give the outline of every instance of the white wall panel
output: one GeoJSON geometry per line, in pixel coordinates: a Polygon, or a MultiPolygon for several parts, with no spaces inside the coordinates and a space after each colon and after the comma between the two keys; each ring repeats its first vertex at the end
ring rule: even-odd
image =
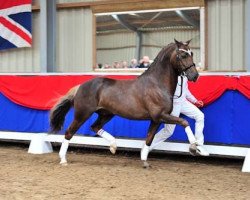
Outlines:
{"type": "Polygon", "coordinates": [[[81,9],[66,9],[58,10],[57,15],[57,48],[56,52],[57,56],[56,58],[57,62],[57,72],[80,72],[91,71],[93,66],[92,61],[92,48],[93,44],[92,27],[92,13],[90,9],[79,8],[81,9]]]}
{"type": "Polygon", "coordinates": [[[28,72],[26,73],[33,72],[40,72],[40,59],[39,32],[40,26],[39,28],[40,22],[39,13],[35,12],[33,13],[32,14],[32,47],[30,48],[18,48],[1,51],[0,52],[0,72],[28,72]]]}
{"type": "Polygon", "coordinates": [[[208,70],[215,71],[221,71],[225,70],[227,71],[231,71],[245,70],[244,61],[245,57],[244,56],[244,7],[245,0],[207,0],[208,10],[208,25],[207,29],[208,33],[208,70]]]}

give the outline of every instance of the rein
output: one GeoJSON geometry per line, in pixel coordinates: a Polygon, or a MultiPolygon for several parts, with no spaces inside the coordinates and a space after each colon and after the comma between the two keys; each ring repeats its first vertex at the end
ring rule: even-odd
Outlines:
{"type": "MultiPolygon", "coordinates": [[[[179,96],[175,95],[174,94],[173,99],[176,99],[180,98],[182,96],[183,90],[183,76],[179,76],[181,77],[181,85],[180,83],[181,88],[180,95],[179,96]],[[177,98],[175,98],[175,97],[176,97],[177,98]]],[[[178,83],[177,82],[177,84],[178,84],[178,83]]]]}

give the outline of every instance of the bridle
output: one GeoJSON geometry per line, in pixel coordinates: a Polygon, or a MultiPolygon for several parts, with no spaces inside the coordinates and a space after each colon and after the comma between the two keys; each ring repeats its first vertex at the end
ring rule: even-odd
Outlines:
{"type": "Polygon", "coordinates": [[[183,49],[177,49],[176,52],[177,52],[177,56],[176,57],[178,62],[179,62],[186,68],[183,70],[178,70],[179,75],[181,78],[181,82],[180,86],[181,88],[180,95],[178,96],[174,95],[173,99],[175,96],[177,100],[179,98],[182,96],[183,91],[181,90],[183,90],[182,86],[183,88],[183,76],[186,76],[186,71],[190,69],[191,67],[195,67],[195,63],[191,64],[193,65],[187,66],[184,64],[180,55],[178,52],[181,51],[185,52],[191,56],[192,56],[192,53],[190,49],[187,50],[183,49]]]}
{"type": "Polygon", "coordinates": [[[180,76],[181,75],[186,75],[186,71],[190,69],[191,68],[196,66],[194,62],[192,65],[188,66],[187,66],[184,64],[180,55],[180,54],[177,52],[182,51],[190,55],[191,57],[192,55],[192,53],[190,49],[187,50],[183,49],[178,49],[176,50],[177,54],[176,57],[177,61],[181,63],[185,68],[184,70],[178,70],[180,76]]]}

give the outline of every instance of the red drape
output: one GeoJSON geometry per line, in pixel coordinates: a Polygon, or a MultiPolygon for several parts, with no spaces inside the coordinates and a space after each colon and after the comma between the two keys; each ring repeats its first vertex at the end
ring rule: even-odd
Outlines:
{"type": "MultiPolygon", "coordinates": [[[[57,76],[0,76],[0,92],[4,94],[8,98],[15,103],[23,106],[35,109],[45,110],[49,110],[62,94],[63,96],[69,89],[78,84],[80,84],[98,76],[90,75],[59,75],[57,76]]],[[[189,83],[190,90],[196,98],[204,101],[205,105],[211,103],[221,96],[226,90],[237,90],[250,99],[250,76],[201,76],[196,83],[189,83]]],[[[109,75],[108,77],[116,79],[132,79],[137,76],[131,75],[109,75]]]]}
{"type": "MultiPolygon", "coordinates": [[[[60,75],[58,76],[0,76],[0,92],[4,94],[8,98],[15,103],[26,107],[43,110],[48,110],[53,107],[58,98],[67,93],[68,90],[74,86],[80,84],[97,77],[93,75],[60,75]]],[[[136,77],[134,76],[125,76],[122,75],[118,76],[107,76],[107,77],[119,79],[131,79],[136,77]]]]}
{"type": "Polygon", "coordinates": [[[216,100],[218,98],[227,90],[237,90],[247,97],[250,98],[250,77],[248,76],[243,76],[239,77],[233,76],[201,76],[196,83],[190,82],[189,83],[189,88],[192,94],[198,99],[203,101],[205,105],[209,104],[216,100]]]}

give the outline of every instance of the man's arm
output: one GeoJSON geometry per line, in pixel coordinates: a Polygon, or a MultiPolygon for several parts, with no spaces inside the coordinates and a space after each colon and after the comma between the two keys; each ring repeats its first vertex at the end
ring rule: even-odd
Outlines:
{"type": "Polygon", "coordinates": [[[197,106],[198,107],[203,107],[204,104],[203,101],[199,100],[196,99],[189,90],[188,88],[188,84],[187,83],[186,94],[186,99],[197,106]]]}

